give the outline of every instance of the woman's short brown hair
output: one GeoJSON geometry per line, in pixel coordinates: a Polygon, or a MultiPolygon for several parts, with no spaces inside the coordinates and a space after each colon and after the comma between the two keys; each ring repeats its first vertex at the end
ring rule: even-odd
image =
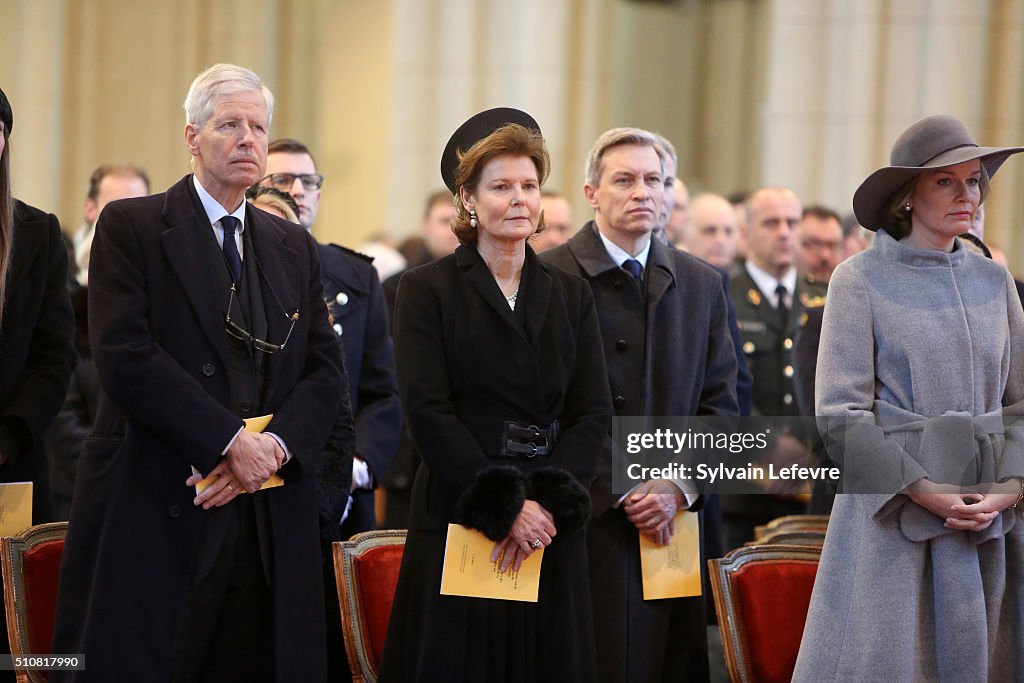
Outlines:
{"type": "MultiPolygon", "coordinates": [[[[895,240],[903,239],[911,233],[912,223],[911,219],[912,211],[907,209],[906,205],[921,175],[917,174],[901,186],[883,203],[880,217],[881,223],[880,227],[895,240]]],[[[979,183],[981,198],[979,205],[986,198],[989,188],[989,177],[984,164],[980,164],[981,172],[979,183]]]]}
{"type": "MultiPolygon", "coordinates": [[[[459,163],[455,173],[455,184],[457,188],[465,188],[468,193],[475,192],[484,168],[489,161],[500,156],[528,157],[534,164],[540,183],[544,183],[549,172],[550,160],[541,134],[518,124],[508,124],[497,129],[491,134],[475,143],[468,151],[458,151],[459,163]]],[[[452,229],[461,244],[465,246],[475,245],[477,239],[477,228],[470,225],[470,216],[461,199],[461,193],[456,193],[455,198],[455,216],[452,222],[452,229]]],[[[538,223],[537,233],[544,229],[543,213],[538,223]]]]}

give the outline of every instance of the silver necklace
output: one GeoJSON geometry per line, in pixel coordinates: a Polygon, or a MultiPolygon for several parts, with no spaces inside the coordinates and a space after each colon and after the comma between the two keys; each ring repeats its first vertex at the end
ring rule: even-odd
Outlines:
{"type": "Polygon", "coordinates": [[[505,296],[505,299],[509,305],[512,310],[514,310],[516,304],[518,293],[518,287],[511,295],[505,296]]]}

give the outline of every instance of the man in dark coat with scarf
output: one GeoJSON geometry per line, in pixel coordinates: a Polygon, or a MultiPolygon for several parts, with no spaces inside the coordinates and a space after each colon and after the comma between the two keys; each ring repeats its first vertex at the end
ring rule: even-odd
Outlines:
{"type": "MultiPolygon", "coordinates": [[[[736,384],[736,355],[727,324],[727,308],[720,275],[708,264],[651,239],[663,197],[664,153],[646,130],[611,129],[598,138],[589,155],[584,190],[596,216],[565,244],[544,254],[541,258],[589,281],[595,297],[616,416],[737,416],[736,384]]],[[[640,532],[662,545],[672,533],[672,521],[679,509],[698,509],[702,498],[666,480],[643,482],[625,495],[613,494],[610,463],[602,465],[590,490],[593,508],[588,537],[594,618],[601,681],[708,680],[704,603],[701,597],[643,601],[639,553],[640,532]]]]}
{"type": "Polygon", "coordinates": [[[336,339],[328,324],[315,241],[298,226],[256,210],[244,201],[244,190],[263,175],[274,98],[252,71],[221,63],[197,76],[186,99],[185,139],[195,170],[162,194],[110,203],[98,222],[90,268],[90,338],[102,388],[94,432],[83,446],[61,572],[53,652],[85,653],[85,671],[55,672],[52,681],[324,680],[323,604],[317,522],[316,467],[329,433],[336,422],[344,378],[336,339]],[[271,416],[262,433],[244,430],[243,418],[271,416]],[[203,476],[214,481],[199,494],[196,485],[203,476]],[[284,485],[265,488],[276,474],[284,485]]]}

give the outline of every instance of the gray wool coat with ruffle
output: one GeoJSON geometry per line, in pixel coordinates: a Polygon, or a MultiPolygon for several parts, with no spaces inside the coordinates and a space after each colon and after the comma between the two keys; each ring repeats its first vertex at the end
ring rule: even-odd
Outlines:
{"type": "Polygon", "coordinates": [[[957,531],[898,492],[922,477],[938,482],[966,485],[1024,476],[1024,437],[1003,415],[1021,415],[1024,404],[1024,315],[1010,274],[999,265],[964,249],[958,240],[952,253],[914,249],[880,231],[873,247],[837,267],[830,284],[817,367],[816,414],[833,418],[829,436],[842,442],[848,482],[864,493],[837,495],[818,573],[793,681],[1024,681],[1024,523],[1018,510],[1006,509],[987,530],[976,533],[957,531]]]}

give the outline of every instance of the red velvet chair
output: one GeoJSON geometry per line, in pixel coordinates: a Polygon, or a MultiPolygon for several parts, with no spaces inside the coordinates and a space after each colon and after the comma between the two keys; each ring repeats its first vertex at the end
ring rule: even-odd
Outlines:
{"type": "Polygon", "coordinates": [[[733,550],[723,558],[709,561],[710,577],[727,666],[731,680],[738,683],[788,683],[792,679],[821,551],[821,547],[788,545],[754,545],[733,550]]]}
{"type": "Polygon", "coordinates": [[[755,541],[759,541],[766,535],[783,531],[815,531],[826,532],[829,516],[816,514],[799,514],[782,516],[772,520],[766,525],[755,526],[755,541]]]}
{"type": "Polygon", "coordinates": [[[766,533],[757,540],[745,543],[744,546],[765,545],[793,545],[822,547],[827,533],[823,530],[799,529],[791,529],[784,528],[766,533]]]}
{"type": "MultiPolygon", "coordinates": [[[[44,654],[51,653],[51,647],[56,605],[59,570],[68,522],[57,522],[33,526],[12,537],[0,538],[5,606],[8,636],[12,655],[44,654]]],[[[47,680],[47,671],[15,669],[18,682],[47,680]]]]}
{"type": "Polygon", "coordinates": [[[333,547],[335,572],[345,640],[345,647],[354,683],[375,683],[377,678],[406,538],[406,530],[381,530],[356,534],[349,541],[335,543],[333,547]]]}

